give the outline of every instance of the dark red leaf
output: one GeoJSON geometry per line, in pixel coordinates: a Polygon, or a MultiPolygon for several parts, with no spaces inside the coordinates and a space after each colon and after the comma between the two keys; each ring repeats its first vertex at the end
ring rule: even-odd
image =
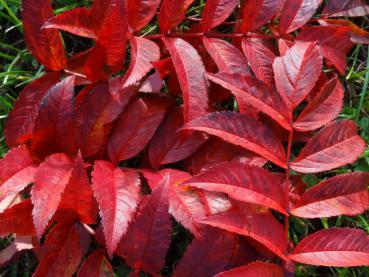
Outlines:
{"type": "Polygon", "coordinates": [[[321,14],[328,15],[331,17],[336,17],[343,16],[343,17],[350,16],[348,17],[363,16],[369,14],[369,7],[368,3],[364,0],[329,0],[327,4],[325,6],[321,14]]]}
{"type": "Polygon", "coordinates": [[[223,162],[202,173],[193,177],[182,184],[211,191],[226,193],[230,197],[237,200],[261,205],[270,208],[274,209],[282,213],[286,214],[286,201],[283,194],[282,185],[273,175],[263,168],[253,167],[225,162],[223,162]]]}
{"type": "Polygon", "coordinates": [[[152,62],[156,61],[160,59],[160,50],[156,43],[155,43],[150,40],[143,38],[134,36],[130,39],[131,49],[131,62],[129,67],[122,81],[123,87],[128,87],[134,84],[142,79],[153,67],[152,62]]]}
{"type": "MultiPolygon", "coordinates": [[[[346,26],[350,28],[350,32],[351,42],[358,44],[369,44],[369,32],[356,25],[356,24],[348,20],[334,19],[325,19],[323,20],[319,20],[320,24],[325,25],[323,26],[329,25],[346,26]]],[[[369,9],[369,4],[368,7],[369,9]]]]}
{"type": "Polygon", "coordinates": [[[28,150],[26,146],[22,145],[12,149],[0,160],[0,201],[9,195],[13,195],[23,190],[26,186],[34,181],[34,176],[37,169],[36,165],[32,159],[28,150]]]}
{"type": "MultiPolygon", "coordinates": [[[[190,44],[183,40],[178,38],[165,38],[163,41],[171,56],[181,88],[183,97],[184,105],[183,111],[184,115],[184,121],[188,122],[205,114],[208,110],[208,96],[207,85],[205,81],[205,68],[199,55],[195,49],[190,44]]],[[[177,2],[183,2],[182,0],[177,2]]]]}
{"type": "Polygon", "coordinates": [[[366,232],[357,229],[343,228],[332,228],[330,229],[322,230],[312,234],[305,238],[298,244],[289,258],[297,262],[308,264],[326,266],[337,266],[341,267],[362,266],[369,266],[369,237],[366,232]]]}
{"type": "Polygon", "coordinates": [[[285,52],[284,56],[276,58],[273,64],[274,74],[276,84],[278,91],[291,110],[298,106],[305,98],[313,88],[319,78],[322,67],[322,59],[320,56],[315,43],[299,42],[285,52]]]}
{"type": "Polygon", "coordinates": [[[71,177],[73,165],[73,161],[65,154],[53,154],[45,159],[44,163],[41,163],[34,177],[34,185],[31,191],[31,198],[34,206],[33,211],[33,219],[38,238],[41,237],[47,225],[59,206],[62,194],[71,177]]]}
{"type": "Polygon", "coordinates": [[[163,0],[161,6],[159,15],[158,19],[158,23],[160,28],[163,33],[166,33],[181,23],[185,16],[188,7],[192,4],[193,0],[163,0]]]}
{"type": "Polygon", "coordinates": [[[254,78],[248,76],[237,74],[219,73],[215,75],[211,74],[207,74],[207,77],[212,81],[231,91],[237,98],[240,103],[245,103],[251,106],[255,109],[268,115],[272,118],[287,130],[291,130],[291,116],[284,101],[278,93],[275,93],[273,87],[269,86],[265,83],[261,82],[254,78]]]}
{"type": "Polygon", "coordinates": [[[369,179],[369,173],[361,172],[356,172],[336,176],[326,180],[308,190],[304,193],[291,211],[293,215],[305,218],[313,218],[346,215],[351,216],[360,214],[366,211],[369,205],[369,195],[368,191],[369,179]]]}
{"type": "Polygon", "coordinates": [[[336,118],[341,110],[343,103],[344,91],[340,82],[336,76],[335,78],[326,83],[318,95],[316,95],[299,116],[293,124],[294,129],[301,131],[311,131],[319,128],[323,126],[336,118]]]}
{"type": "Polygon", "coordinates": [[[282,32],[287,33],[292,32],[301,27],[311,19],[315,13],[315,12],[320,5],[323,0],[287,0],[282,10],[280,21],[280,27],[282,32]]]}
{"type": "Polygon", "coordinates": [[[27,142],[28,140],[32,138],[32,134],[35,120],[39,110],[42,101],[45,95],[60,79],[60,72],[50,72],[26,86],[20,94],[18,99],[13,109],[9,114],[4,132],[5,140],[9,147],[14,147],[27,142]]]}
{"type": "Polygon", "coordinates": [[[13,233],[15,233],[20,236],[27,235],[34,235],[35,231],[32,219],[32,209],[33,207],[30,199],[21,202],[9,208],[0,214],[0,236],[7,236],[13,233]]]}
{"type": "Polygon", "coordinates": [[[110,163],[105,161],[96,161],[92,175],[93,175],[93,183],[92,187],[99,206],[107,249],[110,257],[113,255],[121,238],[126,232],[137,206],[140,196],[140,182],[138,176],[138,174],[132,171],[124,171],[110,163]]]}
{"type": "Polygon", "coordinates": [[[239,1],[235,0],[215,0],[213,1],[207,1],[205,5],[204,9],[202,13],[202,20],[201,22],[203,31],[205,32],[221,24],[231,15],[233,11],[236,7],[239,1]]]}
{"type": "Polygon", "coordinates": [[[241,267],[235,268],[225,272],[216,275],[215,277],[231,277],[248,276],[277,277],[281,277],[285,276],[282,267],[279,266],[274,264],[262,262],[256,261],[258,262],[253,262],[241,267]]]}
{"type": "Polygon", "coordinates": [[[153,167],[156,168],[162,165],[179,161],[184,159],[191,155],[201,147],[205,140],[203,135],[195,134],[191,136],[182,136],[178,131],[183,125],[183,117],[182,108],[180,107],[174,109],[167,117],[166,119],[159,128],[151,141],[149,145],[148,152],[150,162],[153,167]]]}
{"type": "Polygon", "coordinates": [[[129,102],[135,95],[136,91],[132,88],[128,88],[124,90],[116,90],[116,88],[120,86],[120,79],[117,78],[112,80],[108,83],[97,84],[82,101],[76,116],[76,121],[78,136],[78,145],[81,150],[84,157],[88,157],[98,154],[101,149],[107,144],[109,135],[112,127],[112,123],[116,120],[129,102]]]}
{"type": "Polygon", "coordinates": [[[301,151],[299,155],[291,164],[291,168],[299,172],[308,173],[315,173],[329,170],[343,166],[356,160],[364,150],[365,146],[365,142],[357,133],[357,129],[356,124],[352,121],[344,120],[334,122],[328,125],[321,131],[311,139],[301,151]]]}
{"type": "Polygon", "coordinates": [[[216,113],[212,113],[191,122],[184,126],[184,130],[191,130],[202,131],[220,138],[228,142],[254,152],[281,167],[286,168],[286,157],[282,144],[275,136],[272,131],[260,122],[245,115],[229,112],[218,112],[216,113]]]}
{"type": "Polygon", "coordinates": [[[263,25],[269,22],[273,17],[279,13],[283,6],[286,0],[247,0],[244,8],[243,6],[241,32],[245,33],[248,31],[258,29],[263,25]]]}
{"type": "Polygon", "coordinates": [[[54,70],[60,70],[64,68],[67,62],[66,55],[60,34],[57,30],[51,30],[41,29],[41,28],[45,21],[54,16],[50,1],[40,0],[24,0],[22,3],[22,15],[25,38],[29,49],[39,62],[43,64],[47,69],[54,70]]]}
{"type": "Polygon", "coordinates": [[[33,276],[37,277],[48,276],[52,275],[57,277],[62,276],[73,276],[87,251],[90,244],[90,236],[84,228],[79,224],[77,223],[71,227],[67,225],[58,224],[57,226],[53,228],[51,232],[48,236],[53,236],[55,237],[51,240],[46,239],[44,247],[49,250],[38,266],[33,276]],[[57,244],[54,243],[56,239],[57,244]]]}
{"type": "Polygon", "coordinates": [[[33,248],[32,240],[33,236],[16,236],[12,242],[5,248],[0,251],[0,267],[4,267],[12,262],[17,258],[17,254],[24,251],[25,250],[29,250],[33,248]]]}
{"type": "Polygon", "coordinates": [[[150,196],[144,198],[140,206],[136,219],[131,225],[126,235],[119,244],[117,251],[117,255],[123,257],[129,266],[135,269],[141,269],[153,275],[160,271],[164,264],[166,252],[169,248],[171,229],[171,223],[168,210],[169,208],[168,197],[170,178],[168,174],[164,179],[162,183],[155,188],[150,196]]]}
{"type": "Polygon", "coordinates": [[[34,125],[34,129],[32,139],[32,150],[39,158],[43,158],[54,153],[64,153],[72,155],[76,153],[76,138],[74,105],[74,77],[70,76],[53,86],[43,97],[34,125]]]}
{"type": "Polygon", "coordinates": [[[103,249],[99,249],[91,253],[83,263],[79,271],[78,272],[77,277],[113,277],[114,275],[112,267],[110,263],[104,254],[104,250],[103,249]]]}
{"type": "Polygon", "coordinates": [[[133,32],[140,30],[148,24],[154,16],[161,1],[159,0],[128,0],[127,3],[127,7],[128,23],[133,32]]]}
{"type": "Polygon", "coordinates": [[[187,249],[182,259],[177,266],[173,274],[173,277],[185,277],[189,276],[194,277],[211,277],[227,268],[228,262],[232,254],[233,246],[236,236],[215,228],[207,227],[205,230],[202,238],[195,238],[187,249]]]}
{"type": "Polygon", "coordinates": [[[273,67],[272,66],[275,58],[275,54],[269,49],[263,45],[260,41],[256,40],[256,41],[248,39],[242,39],[242,48],[245,55],[249,63],[252,70],[257,78],[262,81],[269,84],[273,83],[274,79],[273,67]]]}
{"type": "Polygon", "coordinates": [[[224,213],[214,215],[199,222],[228,231],[249,237],[259,242],[283,259],[287,259],[285,255],[287,244],[285,239],[283,227],[272,215],[265,213],[257,213],[248,208],[238,207],[240,208],[234,208],[224,213]]]}

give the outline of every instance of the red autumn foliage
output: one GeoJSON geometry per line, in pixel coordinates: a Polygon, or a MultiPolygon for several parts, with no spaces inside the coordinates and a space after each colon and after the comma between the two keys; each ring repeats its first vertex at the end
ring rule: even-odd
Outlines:
{"type": "Polygon", "coordinates": [[[50,1],[23,0],[23,24],[29,49],[48,73],[25,87],[7,121],[5,139],[11,150],[0,162],[0,205],[5,207],[0,214],[0,236],[15,234],[31,240],[39,263],[34,276],[73,276],[113,276],[113,268],[109,261],[115,254],[132,269],[130,276],[139,276],[140,270],[157,277],[170,258],[173,221],[181,225],[194,237],[171,273],[175,276],[280,276],[294,269],[294,263],[329,266],[369,266],[369,237],[364,231],[346,228],[335,228],[312,233],[295,246],[289,239],[289,217],[314,218],[361,214],[368,208],[368,173],[355,172],[329,178],[307,190],[300,176],[332,170],[356,161],[366,147],[353,121],[335,120],[342,106],[344,92],[338,77],[346,71],[346,56],[355,42],[368,42],[369,34],[350,21],[330,17],[369,15],[369,6],[363,1],[330,0],[323,8],[322,0],[245,0],[240,5],[238,0],[207,0],[201,18],[185,18],[192,0],[94,0],[91,7],[76,8],[54,16],[50,1]],[[60,36],[60,30],[92,39],[94,47],[68,57],[60,36]],[[142,35],[141,31],[157,15],[160,34],[142,35]],[[301,150],[291,148],[294,141],[306,141],[301,150]],[[190,29],[178,27],[184,21],[190,24],[190,29]],[[20,203],[9,201],[10,197],[23,199],[20,203]]]}

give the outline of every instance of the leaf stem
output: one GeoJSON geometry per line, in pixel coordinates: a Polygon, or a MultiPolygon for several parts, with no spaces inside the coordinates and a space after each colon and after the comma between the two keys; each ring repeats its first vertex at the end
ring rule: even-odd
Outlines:
{"type": "Polygon", "coordinates": [[[273,36],[262,34],[253,34],[255,33],[249,34],[236,33],[232,34],[212,33],[171,33],[167,34],[156,34],[145,36],[145,38],[150,39],[160,39],[165,36],[169,37],[178,38],[200,38],[205,36],[211,38],[259,38],[274,39],[279,37],[277,36],[273,36]]]}
{"type": "MultiPolygon", "coordinates": [[[[290,164],[291,152],[293,136],[293,128],[291,125],[291,129],[289,132],[287,148],[287,167],[286,171],[285,190],[285,199],[287,207],[287,213],[289,209],[289,201],[290,181],[290,177],[289,179],[290,171],[290,164]]],[[[289,215],[285,216],[285,235],[288,242],[289,230],[289,215]]]]}

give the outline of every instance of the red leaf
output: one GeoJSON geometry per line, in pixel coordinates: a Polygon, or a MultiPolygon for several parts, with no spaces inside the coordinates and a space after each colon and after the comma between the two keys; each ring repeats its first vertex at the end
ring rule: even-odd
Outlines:
{"type": "Polygon", "coordinates": [[[42,100],[37,117],[36,117],[32,140],[32,150],[39,158],[43,158],[54,153],[64,153],[72,155],[76,153],[76,142],[75,117],[73,104],[74,102],[74,77],[69,76],[51,88],[45,95],[42,100]]]}
{"type": "Polygon", "coordinates": [[[84,157],[89,157],[97,154],[106,145],[112,127],[112,123],[117,119],[126,106],[136,93],[132,88],[115,92],[115,88],[120,86],[120,81],[118,78],[110,81],[109,84],[105,83],[95,85],[93,89],[85,97],[79,107],[76,117],[76,122],[78,134],[78,145],[81,150],[84,157]]]}
{"type": "Polygon", "coordinates": [[[172,163],[185,159],[199,149],[205,140],[203,135],[195,134],[191,136],[182,136],[178,131],[183,125],[183,117],[182,108],[180,107],[174,109],[167,117],[166,119],[159,128],[151,141],[149,145],[148,152],[150,163],[155,168],[165,164],[172,163]]]}
{"type": "Polygon", "coordinates": [[[261,81],[268,83],[273,83],[274,79],[274,75],[272,65],[275,58],[275,54],[269,49],[263,45],[260,41],[256,40],[256,41],[248,39],[242,39],[242,48],[245,55],[249,63],[252,70],[257,78],[261,81]]]}
{"type": "Polygon", "coordinates": [[[286,155],[280,141],[276,138],[272,131],[260,122],[245,115],[229,112],[219,112],[208,114],[203,117],[193,121],[184,126],[184,130],[193,130],[202,131],[220,138],[228,142],[254,152],[281,167],[286,169],[286,155]]]}
{"type": "Polygon", "coordinates": [[[71,227],[68,225],[59,224],[55,227],[52,230],[45,242],[44,247],[49,250],[45,256],[41,260],[33,276],[38,277],[51,275],[56,277],[61,276],[72,276],[77,270],[80,263],[87,251],[90,244],[90,237],[86,230],[78,223],[71,227]],[[48,237],[54,237],[51,239],[48,237]]]}
{"type": "Polygon", "coordinates": [[[37,167],[32,159],[28,150],[25,145],[23,145],[16,148],[11,149],[0,161],[0,201],[6,197],[17,193],[23,190],[26,186],[34,181],[34,177],[37,167]]]}
{"type": "MultiPolygon", "coordinates": [[[[184,102],[184,121],[187,122],[199,117],[206,113],[208,110],[208,98],[207,85],[204,77],[205,69],[201,59],[197,52],[190,44],[183,40],[178,38],[165,38],[163,41],[171,56],[181,88],[184,102]]],[[[178,11],[174,12],[178,14],[178,11]]]]}
{"type": "Polygon", "coordinates": [[[314,26],[310,27],[306,27],[298,34],[297,38],[298,40],[314,42],[318,45],[322,56],[326,57],[326,60],[335,66],[341,74],[344,74],[346,70],[346,56],[349,52],[352,46],[350,39],[350,28],[345,26],[314,26]]]}
{"type": "Polygon", "coordinates": [[[291,168],[299,172],[308,173],[315,173],[334,169],[350,163],[356,160],[364,150],[365,146],[365,142],[357,133],[357,127],[353,121],[345,120],[334,122],[328,125],[321,131],[311,139],[301,151],[299,155],[291,164],[291,168]]]}
{"type": "Polygon", "coordinates": [[[144,100],[139,99],[131,103],[125,111],[120,117],[120,121],[114,130],[110,138],[108,146],[108,151],[110,159],[115,163],[116,163],[122,160],[126,160],[135,156],[141,151],[143,150],[154,134],[163,119],[164,118],[168,102],[164,99],[158,98],[145,98],[144,100]]]}
{"type": "Polygon", "coordinates": [[[257,204],[274,209],[286,215],[286,202],[283,194],[282,185],[273,175],[263,168],[253,167],[224,162],[213,167],[209,170],[193,177],[182,185],[184,185],[217,192],[226,193],[232,198],[241,201],[257,204]]]}
{"type": "Polygon", "coordinates": [[[246,276],[279,277],[283,277],[284,273],[283,268],[279,266],[274,264],[256,261],[248,264],[244,266],[236,268],[230,270],[216,275],[215,277],[233,277],[246,276]]]}
{"type": "Polygon", "coordinates": [[[311,19],[315,13],[315,12],[320,5],[323,0],[287,0],[282,10],[280,21],[280,28],[283,33],[288,33],[292,32],[301,27],[311,19]]]}
{"type": "Polygon", "coordinates": [[[284,56],[275,58],[273,65],[275,80],[278,91],[291,110],[298,106],[305,98],[313,88],[319,77],[322,66],[322,59],[320,56],[315,43],[298,42],[286,52],[284,56]]]}
{"type": "Polygon", "coordinates": [[[92,187],[96,198],[99,205],[106,244],[109,256],[112,257],[122,236],[126,233],[129,224],[136,209],[140,196],[140,184],[137,173],[130,171],[123,171],[119,168],[114,167],[114,165],[105,161],[96,161],[93,173],[93,183],[92,187]]]}
{"type": "MultiPolygon", "coordinates": [[[[69,181],[65,188],[59,205],[58,210],[65,212],[72,213],[73,216],[77,218],[82,222],[86,224],[96,224],[97,212],[98,212],[96,203],[90,183],[89,179],[86,172],[82,158],[79,154],[74,162],[73,168],[71,174],[69,181]]],[[[65,222],[65,215],[62,215],[64,220],[65,222]]]]}
{"type": "Polygon", "coordinates": [[[346,26],[350,28],[350,36],[351,42],[358,44],[369,44],[369,33],[365,30],[348,20],[334,19],[325,19],[323,20],[319,20],[319,23],[325,26],[328,25],[326,24],[331,25],[346,26]]]}
{"type": "Polygon", "coordinates": [[[207,77],[212,81],[231,91],[237,98],[240,103],[245,103],[251,106],[255,109],[268,115],[276,121],[283,127],[289,131],[291,128],[291,116],[285,103],[281,96],[273,91],[274,88],[254,78],[248,76],[237,74],[219,73],[215,75],[211,74],[207,74],[207,77]]]}
{"type": "Polygon", "coordinates": [[[243,8],[242,17],[242,21],[241,30],[244,34],[248,31],[258,29],[262,26],[270,21],[273,17],[279,13],[283,6],[286,0],[248,0],[243,8]]]}
{"type": "Polygon", "coordinates": [[[247,165],[254,166],[262,167],[266,163],[265,159],[257,155],[238,146],[227,143],[220,139],[215,137],[210,139],[193,155],[187,161],[190,171],[194,174],[207,170],[218,163],[225,161],[247,165]]]}
{"type": "Polygon", "coordinates": [[[57,30],[50,30],[40,29],[45,21],[54,16],[50,1],[40,0],[24,0],[22,3],[22,15],[25,39],[30,50],[37,60],[44,65],[47,69],[54,70],[60,70],[64,68],[67,62],[66,55],[60,34],[57,30]]]}
{"type": "Polygon", "coordinates": [[[83,263],[79,271],[78,272],[77,277],[101,277],[99,276],[113,277],[114,275],[112,267],[107,258],[105,257],[103,249],[98,249],[88,256],[86,260],[83,263]]]}
{"type": "Polygon", "coordinates": [[[32,204],[29,199],[21,202],[9,208],[0,214],[0,236],[7,236],[13,233],[15,233],[19,236],[31,235],[35,234],[34,226],[32,220],[32,204]]]}
{"type": "Polygon", "coordinates": [[[207,227],[205,230],[202,238],[195,238],[187,249],[182,259],[177,266],[173,274],[173,277],[185,277],[189,276],[194,277],[211,277],[227,268],[228,264],[228,261],[232,255],[233,245],[236,239],[236,236],[215,228],[207,227]]]}
{"type": "Polygon", "coordinates": [[[365,0],[329,0],[327,4],[325,6],[321,14],[328,15],[331,17],[337,17],[341,16],[344,17],[348,16],[349,17],[364,16],[368,14],[369,14],[369,6],[365,0]]]}
{"type": "Polygon", "coordinates": [[[310,235],[304,239],[298,244],[289,258],[297,262],[308,264],[326,266],[337,266],[341,267],[362,266],[369,266],[369,237],[366,232],[357,229],[341,228],[332,228],[330,229],[322,230],[310,235]]]}
{"type": "Polygon", "coordinates": [[[297,120],[293,124],[294,129],[301,131],[311,131],[319,128],[323,126],[336,118],[341,110],[343,103],[344,92],[341,84],[337,77],[334,78],[325,84],[325,85],[319,93],[307,106],[299,116],[297,120]]]}
{"type": "Polygon", "coordinates": [[[50,72],[26,86],[20,94],[14,108],[9,114],[4,132],[6,144],[10,147],[14,147],[27,142],[32,136],[35,120],[39,110],[42,101],[45,95],[60,79],[60,72],[50,72]]]}
{"type": "Polygon", "coordinates": [[[226,41],[221,39],[211,38],[207,38],[205,35],[202,40],[207,51],[211,56],[214,61],[221,72],[233,73],[237,73],[247,75],[251,75],[251,72],[248,63],[246,59],[240,51],[234,46],[226,41]]]}
{"type": "Polygon", "coordinates": [[[283,259],[287,259],[285,255],[287,244],[285,239],[284,232],[282,225],[270,214],[256,213],[247,208],[238,208],[234,208],[231,210],[220,214],[214,215],[199,222],[228,231],[252,238],[265,246],[274,253],[281,257],[283,259]]]}
{"type": "Polygon", "coordinates": [[[128,0],[127,3],[127,10],[128,22],[130,27],[134,32],[140,30],[148,24],[155,15],[158,7],[159,6],[161,1],[159,0],[128,0]]]}
{"type": "Polygon", "coordinates": [[[356,172],[336,176],[326,180],[308,190],[304,193],[291,211],[293,215],[305,218],[311,218],[326,217],[344,215],[352,216],[365,212],[369,205],[369,195],[368,191],[369,179],[369,173],[361,172],[356,172]]]}
{"type": "Polygon", "coordinates": [[[221,24],[231,15],[233,11],[236,7],[239,1],[235,0],[213,0],[215,1],[210,1],[206,2],[204,9],[201,16],[202,16],[202,20],[201,22],[203,31],[205,32],[221,24]]]}
{"type": "Polygon", "coordinates": [[[134,269],[141,269],[153,275],[161,270],[164,264],[166,252],[169,248],[171,229],[171,223],[168,211],[169,207],[168,198],[168,192],[170,180],[170,176],[166,176],[161,184],[156,187],[150,196],[144,199],[140,206],[136,219],[131,225],[126,235],[119,244],[116,254],[124,258],[128,265],[134,269]]]}
{"type": "Polygon", "coordinates": [[[33,211],[33,219],[38,238],[42,238],[41,237],[49,221],[56,211],[60,203],[61,197],[62,194],[71,177],[73,162],[69,157],[64,154],[53,154],[45,159],[45,160],[39,167],[34,178],[34,185],[31,191],[31,198],[34,206],[33,211]]]}
{"type": "Polygon", "coordinates": [[[181,23],[185,16],[186,11],[188,7],[192,4],[193,0],[163,0],[161,6],[159,15],[158,19],[158,23],[160,28],[163,33],[166,33],[181,23]]]}
{"type": "Polygon", "coordinates": [[[122,81],[123,87],[128,87],[134,84],[142,79],[153,67],[152,62],[156,61],[160,59],[160,50],[156,43],[144,38],[133,36],[130,41],[131,47],[131,62],[129,68],[126,73],[122,81]]]}

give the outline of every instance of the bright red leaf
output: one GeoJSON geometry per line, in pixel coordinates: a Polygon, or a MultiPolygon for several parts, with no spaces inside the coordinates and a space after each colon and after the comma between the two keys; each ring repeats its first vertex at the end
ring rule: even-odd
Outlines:
{"type": "Polygon", "coordinates": [[[201,22],[204,33],[205,32],[219,25],[225,21],[231,14],[235,8],[237,6],[238,2],[237,0],[216,0],[212,1],[207,1],[202,14],[202,22],[201,22]]]}
{"type": "Polygon", "coordinates": [[[138,31],[147,25],[155,15],[156,12],[161,1],[159,0],[128,0],[127,3],[127,9],[129,12],[127,13],[128,17],[128,23],[132,31],[138,31]]]}
{"type": "Polygon", "coordinates": [[[158,18],[158,23],[160,28],[163,33],[166,33],[177,26],[177,25],[181,23],[185,16],[188,7],[192,4],[193,0],[163,0],[161,4],[160,12],[158,18]]]}
{"type": "Polygon", "coordinates": [[[284,273],[283,268],[279,266],[274,264],[262,262],[256,261],[258,262],[253,262],[241,267],[235,268],[225,272],[216,275],[215,277],[232,277],[247,276],[251,276],[276,277],[283,277],[284,273]]]}
{"type": "Polygon", "coordinates": [[[79,271],[78,272],[77,277],[98,277],[102,276],[109,277],[113,277],[114,275],[112,267],[110,263],[104,254],[104,250],[103,249],[99,249],[91,253],[83,263],[79,271]]]}

